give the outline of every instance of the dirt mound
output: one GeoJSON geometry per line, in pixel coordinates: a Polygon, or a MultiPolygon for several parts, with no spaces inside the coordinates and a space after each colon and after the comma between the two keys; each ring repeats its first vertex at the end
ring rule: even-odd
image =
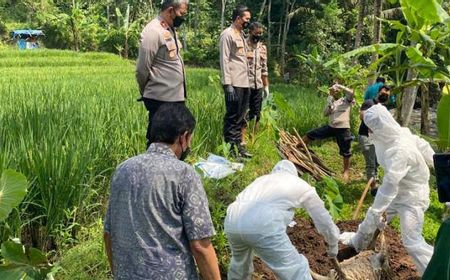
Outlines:
{"type": "MultiPolygon", "coordinates": [[[[327,275],[329,271],[333,266],[326,253],[326,247],[324,239],[316,230],[311,222],[305,219],[296,219],[297,225],[292,228],[288,228],[288,234],[292,242],[296,247],[308,260],[311,269],[316,272],[323,275],[327,275]]],[[[388,244],[389,262],[391,267],[398,279],[405,280],[414,280],[419,278],[412,260],[407,253],[401,242],[399,234],[390,228],[387,228],[385,232],[386,241],[388,244]]],[[[256,257],[254,263],[255,271],[253,279],[260,279],[269,280],[276,279],[271,270],[259,259],[256,257]]],[[[356,231],[359,221],[345,221],[337,224],[341,232],[346,231],[356,231]]],[[[339,249],[343,248],[342,244],[339,249]]]]}

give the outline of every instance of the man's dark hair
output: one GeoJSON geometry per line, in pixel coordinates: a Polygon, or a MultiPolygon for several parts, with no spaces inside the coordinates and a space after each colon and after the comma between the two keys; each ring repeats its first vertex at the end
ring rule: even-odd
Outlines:
{"type": "Polygon", "coordinates": [[[177,8],[182,4],[189,4],[189,0],[163,0],[161,3],[161,11],[165,11],[167,9],[171,7],[177,8]]]}
{"type": "Polygon", "coordinates": [[[237,5],[235,9],[233,10],[232,15],[232,20],[233,22],[238,18],[236,17],[241,17],[243,16],[245,12],[250,12],[249,8],[247,6],[243,5],[237,5]]]}
{"type": "Polygon", "coordinates": [[[192,133],[195,127],[196,123],[195,118],[189,110],[184,104],[180,103],[168,103],[161,105],[155,114],[152,120],[150,142],[152,143],[159,142],[169,144],[174,144],[177,138],[186,132],[192,133]]]}
{"type": "Polygon", "coordinates": [[[250,22],[249,29],[251,31],[253,31],[257,29],[262,29],[264,28],[263,24],[262,24],[259,22],[252,22],[251,24],[250,22]]]}
{"type": "Polygon", "coordinates": [[[391,87],[387,85],[384,85],[380,87],[378,92],[381,92],[382,88],[383,89],[387,91],[390,91],[391,89],[391,87]]]}
{"type": "Polygon", "coordinates": [[[377,77],[376,82],[377,83],[381,83],[379,82],[384,83],[385,83],[385,78],[381,77],[377,77]]]}
{"type": "Polygon", "coordinates": [[[370,99],[366,100],[365,100],[361,106],[360,109],[360,111],[365,111],[372,107],[374,105],[375,105],[374,101],[370,99]]]}

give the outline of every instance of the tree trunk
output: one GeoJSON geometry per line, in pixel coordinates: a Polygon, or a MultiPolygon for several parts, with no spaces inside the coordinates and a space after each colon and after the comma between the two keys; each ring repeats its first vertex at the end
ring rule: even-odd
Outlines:
{"type": "Polygon", "coordinates": [[[422,87],[421,98],[421,133],[427,135],[425,134],[429,134],[430,130],[429,109],[430,102],[429,95],[429,85],[425,85],[422,87]]]}
{"type": "MultiPolygon", "coordinates": [[[[280,17],[279,25],[278,30],[277,47],[277,58],[281,57],[280,56],[280,55],[281,47],[280,49],[281,43],[281,38],[283,26],[284,18],[284,12],[280,17]]],[[[286,5],[286,1],[282,1],[283,3],[282,10],[284,10],[286,5]]]]}
{"type": "MultiPolygon", "coordinates": [[[[374,5],[374,20],[373,37],[372,44],[379,44],[381,40],[381,21],[377,18],[381,18],[383,0],[375,0],[374,5]]],[[[372,63],[376,61],[378,59],[378,55],[379,54],[375,53],[372,56],[372,63]]]]}
{"type": "MultiPolygon", "coordinates": [[[[404,126],[408,126],[410,121],[411,115],[414,105],[417,93],[417,89],[416,85],[411,87],[405,88],[402,94],[401,102],[401,106],[399,109],[400,114],[397,115],[398,119],[397,119],[400,125],[404,126]]],[[[410,68],[407,73],[406,82],[413,80],[417,77],[417,73],[411,68],[410,68]]]]}
{"type": "Polygon", "coordinates": [[[123,57],[126,59],[128,59],[129,45],[128,40],[129,42],[128,37],[128,33],[126,33],[125,36],[125,41],[124,46],[123,57]]]}
{"type": "Polygon", "coordinates": [[[193,26],[194,30],[195,38],[198,38],[199,36],[200,29],[199,26],[200,20],[199,18],[200,14],[200,10],[201,0],[198,0],[196,5],[195,18],[193,26]]]}
{"type": "Polygon", "coordinates": [[[361,43],[362,33],[364,25],[365,11],[366,0],[359,0],[359,10],[358,19],[355,37],[354,49],[356,49],[360,47],[361,43]]]}
{"type": "Polygon", "coordinates": [[[222,0],[221,3],[222,3],[221,12],[221,32],[224,28],[225,18],[225,16],[226,0],[222,0]]]}
{"type": "Polygon", "coordinates": [[[106,9],[107,15],[107,29],[110,30],[110,6],[108,2],[106,9]]]}
{"type": "Polygon", "coordinates": [[[263,0],[262,4],[261,5],[260,11],[258,15],[257,21],[260,22],[261,22],[263,13],[265,8],[266,2],[266,0],[263,0]]]}
{"type": "Polygon", "coordinates": [[[70,20],[72,33],[73,39],[73,46],[74,50],[78,52],[79,50],[79,37],[77,25],[75,21],[76,21],[73,17],[70,20]]]}
{"type": "Polygon", "coordinates": [[[267,34],[268,38],[267,43],[268,53],[271,54],[272,45],[271,44],[271,14],[272,0],[269,0],[268,6],[267,17],[267,22],[268,26],[267,29],[267,34]]]}
{"type": "Polygon", "coordinates": [[[285,72],[286,60],[285,56],[286,50],[286,43],[291,21],[292,15],[289,14],[294,11],[295,4],[296,0],[293,0],[292,3],[287,2],[286,9],[286,13],[283,31],[283,36],[281,44],[281,59],[280,67],[281,73],[283,76],[285,72]]]}

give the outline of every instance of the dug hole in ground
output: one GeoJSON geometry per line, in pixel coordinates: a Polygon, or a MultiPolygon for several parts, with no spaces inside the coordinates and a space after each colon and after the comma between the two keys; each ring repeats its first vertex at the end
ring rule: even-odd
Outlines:
{"type": "MultiPolygon", "coordinates": [[[[297,225],[291,228],[288,228],[287,232],[292,242],[299,252],[308,259],[311,270],[322,275],[328,275],[329,271],[334,268],[332,262],[328,259],[326,251],[327,247],[323,238],[317,231],[310,220],[303,218],[295,218],[297,225]]],[[[420,279],[411,258],[403,247],[399,233],[388,227],[385,229],[385,239],[387,243],[387,249],[389,256],[389,264],[394,273],[394,279],[403,280],[412,280],[420,279]]],[[[276,278],[270,269],[259,259],[255,257],[254,262],[255,271],[252,279],[271,280],[276,280],[276,278]]],[[[341,232],[348,231],[356,231],[360,221],[343,221],[336,224],[341,232]]],[[[345,247],[340,243],[339,248],[345,247]]]]}

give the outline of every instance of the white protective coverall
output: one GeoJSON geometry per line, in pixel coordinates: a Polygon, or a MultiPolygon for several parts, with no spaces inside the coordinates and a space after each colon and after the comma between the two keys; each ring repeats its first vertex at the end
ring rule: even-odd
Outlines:
{"type": "Polygon", "coordinates": [[[287,160],[282,160],[276,164],[271,174],[259,177],[238,195],[235,201],[228,207],[225,222],[225,230],[232,253],[232,257],[228,273],[228,279],[251,279],[253,271],[253,253],[260,257],[274,273],[278,279],[312,279],[309,270],[309,265],[307,259],[297,251],[291,242],[286,232],[286,228],[293,218],[295,208],[303,208],[308,211],[317,229],[324,237],[329,246],[328,251],[329,257],[337,256],[338,246],[339,230],[333,222],[322,201],[317,194],[315,189],[298,177],[295,165],[287,160]]]}
{"type": "Polygon", "coordinates": [[[377,227],[381,229],[384,225],[381,214],[386,211],[388,223],[395,215],[399,215],[402,238],[403,244],[416,265],[418,272],[422,275],[433,253],[433,247],[427,244],[422,236],[422,230],[425,212],[429,205],[429,187],[428,183],[430,175],[427,164],[431,165],[434,152],[428,142],[413,134],[406,128],[401,127],[394,119],[386,108],[379,103],[367,110],[364,115],[364,122],[370,129],[369,137],[374,143],[378,161],[384,170],[384,175],[382,184],[379,188],[372,206],[368,210],[364,221],[360,224],[356,233],[344,233],[339,237],[343,243],[352,246],[358,251],[366,249],[370,242],[377,227]]]}

